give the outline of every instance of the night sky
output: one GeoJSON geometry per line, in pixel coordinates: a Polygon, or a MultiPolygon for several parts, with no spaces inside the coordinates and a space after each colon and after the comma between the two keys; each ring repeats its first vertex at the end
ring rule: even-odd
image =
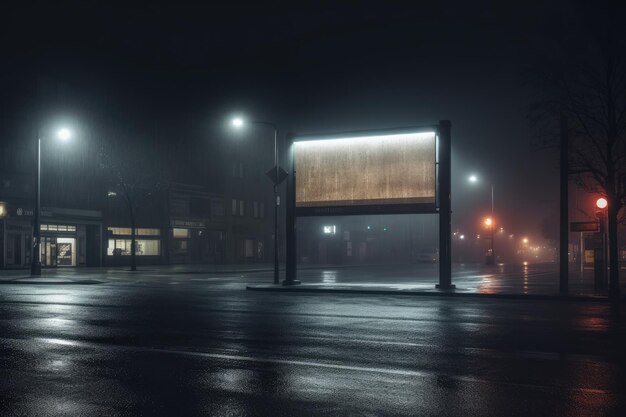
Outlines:
{"type": "Polygon", "coordinates": [[[3,6],[3,22],[0,29],[3,55],[0,79],[2,120],[6,128],[30,119],[24,113],[37,99],[37,79],[62,85],[64,110],[81,113],[86,107],[112,120],[156,120],[177,133],[164,139],[184,143],[187,136],[214,138],[224,134],[225,123],[234,112],[277,123],[283,132],[315,133],[438,123],[442,118],[453,121],[453,225],[469,228],[489,209],[489,183],[494,181],[497,217],[505,227],[536,232],[542,219],[558,208],[558,172],[554,153],[532,150],[527,108],[536,93],[525,81],[525,73],[535,64],[538,49],[549,40],[597,23],[597,14],[570,2],[321,2],[275,4],[229,2],[225,4],[171,2],[129,5],[83,0],[79,2],[16,2],[3,6]],[[471,188],[466,180],[471,171],[480,175],[486,182],[471,188]]]}

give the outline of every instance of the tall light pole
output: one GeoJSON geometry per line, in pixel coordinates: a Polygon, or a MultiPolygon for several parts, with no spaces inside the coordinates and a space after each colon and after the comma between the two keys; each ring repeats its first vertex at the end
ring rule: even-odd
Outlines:
{"type": "MultiPolygon", "coordinates": [[[[602,236],[602,260],[601,258],[602,267],[600,273],[601,277],[600,282],[600,288],[606,288],[608,273],[608,253],[607,234],[608,230],[607,223],[607,212],[608,200],[602,197],[596,200],[596,206],[599,210],[596,214],[599,219],[599,229],[602,236]]],[[[612,281],[609,284],[609,292],[612,297],[613,294],[612,281]]]]}
{"type": "MultiPolygon", "coordinates": [[[[485,220],[485,224],[490,228],[490,240],[491,244],[490,250],[491,254],[490,257],[487,257],[486,264],[489,265],[495,265],[495,257],[494,242],[495,238],[494,231],[495,226],[494,209],[494,186],[492,181],[491,186],[491,217],[485,220]]],[[[478,175],[473,174],[468,177],[468,181],[473,184],[477,183],[479,180],[478,175]]]]}
{"type": "Polygon", "coordinates": [[[259,121],[245,121],[241,118],[237,117],[232,119],[231,123],[234,128],[242,128],[246,123],[249,124],[264,125],[272,128],[274,132],[274,166],[265,174],[269,176],[273,183],[274,205],[274,284],[279,285],[279,255],[278,232],[278,214],[280,202],[278,191],[278,187],[284,179],[286,173],[281,169],[279,165],[277,141],[277,127],[273,122],[259,121]]]}
{"type": "MultiPolygon", "coordinates": [[[[41,252],[40,248],[41,238],[40,214],[41,208],[40,196],[41,182],[41,133],[39,132],[37,137],[36,158],[36,184],[35,203],[33,233],[33,245],[31,257],[31,276],[41,276],[41,252]]],[[[72,136],[72,132],[66,128],[60,128],[56,134],[57,138],[62,142],[66,142],[70,140],[72,136]]]]}

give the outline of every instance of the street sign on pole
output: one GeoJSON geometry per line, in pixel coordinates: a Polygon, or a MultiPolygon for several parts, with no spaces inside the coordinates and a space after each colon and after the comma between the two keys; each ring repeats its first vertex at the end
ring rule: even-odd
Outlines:
{"type": "Polygon", "coordinates": [[[571,222],[570,225],[570,231],[573,232],[597,232],[601,229],[600,228],[599,222],[593,221],[588,221],[584,222],[571,222]]]}
{"type": "Polygon", "coordinates": [[[288,174],[285,170],[279,167],[278,170],[276,167],[272,167],[271,169],[266,172],[266,174],[275,185],[279,185],[287,178],[288,174]],[[278,173],[278,179],[277,176],[277,171],[278,173]]]}

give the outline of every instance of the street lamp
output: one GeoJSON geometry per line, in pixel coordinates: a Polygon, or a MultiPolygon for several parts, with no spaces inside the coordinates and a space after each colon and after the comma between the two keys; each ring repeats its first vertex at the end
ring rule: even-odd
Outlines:
{"type": "MultiPolygon", "coordinates": [[[[42,136],[39,132],[37,139],[36,157],[37,173],[34,216],[33,247],[31,265],[31,276],[41,276],[41,256],[40,245],[41,241],[40,224],[40,218],[41,204],[40,200],[41,178],[41,144],[42,136]]],[[[68,142],[72,136],[72,132],[67,128],[61,128],[56,133],[56,137],[62,142],[68,142]]]]}
{"type": "MultiPolygon", "coordinates": [[[[488,265],[494,265],[496,257],[495,258],[494,243],[494,201],[494,187],[492,182],[491,184],[491,217],[485,220],[485,225],[490,228],[490,233],[491,237],[490,242],[490,254],[491,255],[487,256],[486,263],[488,265]]],[[[473,184],[477,183],[479,182],[479,178],[476,174],[472,174],[468,177],[468,181],[473,184]]]]}
{"type": "Polygon", "coordinates": [[[284,171],[281,170],[278,159],[277,136],[277,127],[274,123],[263,121],[244,121],[244,119],[240,117],[236,117],[231,120],[232,126],[237,129],[243,128],[245,124],[253,124],[267,126],[271,127],[274,132],[274,167],[266,173],[274,183],[273,189],[274,191],[274,284],[279,284],[279,266],[278,231],[278,212],[280,201],[278,193],[278,187],[284,178],[284,171]]]}
{"type": "MultiPolygon", "coordinates": [[[[608,203],[607,199],[601,197],[596,200],[596,207],[600,210],[595,213],[599,220],[599,228],[602,239],[602,257],[601,261],[602,265],[601,270],[597,266],[600,262],[600,260],[594,263],[596,270],[596,288],[606,288],[606,284],[608,275],[608,255],[607,251],[608,249],[607,234],[608,230],[607,223],[607,212],[608,203]]],[[[608,289],[611,293],[612,288],[608,289]]]]}

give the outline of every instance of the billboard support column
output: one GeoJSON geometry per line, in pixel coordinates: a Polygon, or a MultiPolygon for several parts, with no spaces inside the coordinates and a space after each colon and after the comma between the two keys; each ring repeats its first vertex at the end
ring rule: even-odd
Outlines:
{"type": "Polygon", "coordinates": [[[287,165],[291,173],[287,176],[286,197],[286,278],[283,282],[283,285],[295,285],[301,283],[297,279],[297,256],[296,233],[296,223],[295,206],[296,194],[295,190],[296,182],[296,175],[294,155],[294,139],[295,135],[291,133],[286,134],[287,152],[287,165]]]}
{"type": "Polygon", "coordinates": [[[438,131],[438,139],[439,161],[438,179],[439,183],[438,191],[439,205],[439,283],[436,287],[440,289],[452,289],[456,287],[451,283],[451,124],[449,120],[444,120],[439,122],[438,131]]]}

